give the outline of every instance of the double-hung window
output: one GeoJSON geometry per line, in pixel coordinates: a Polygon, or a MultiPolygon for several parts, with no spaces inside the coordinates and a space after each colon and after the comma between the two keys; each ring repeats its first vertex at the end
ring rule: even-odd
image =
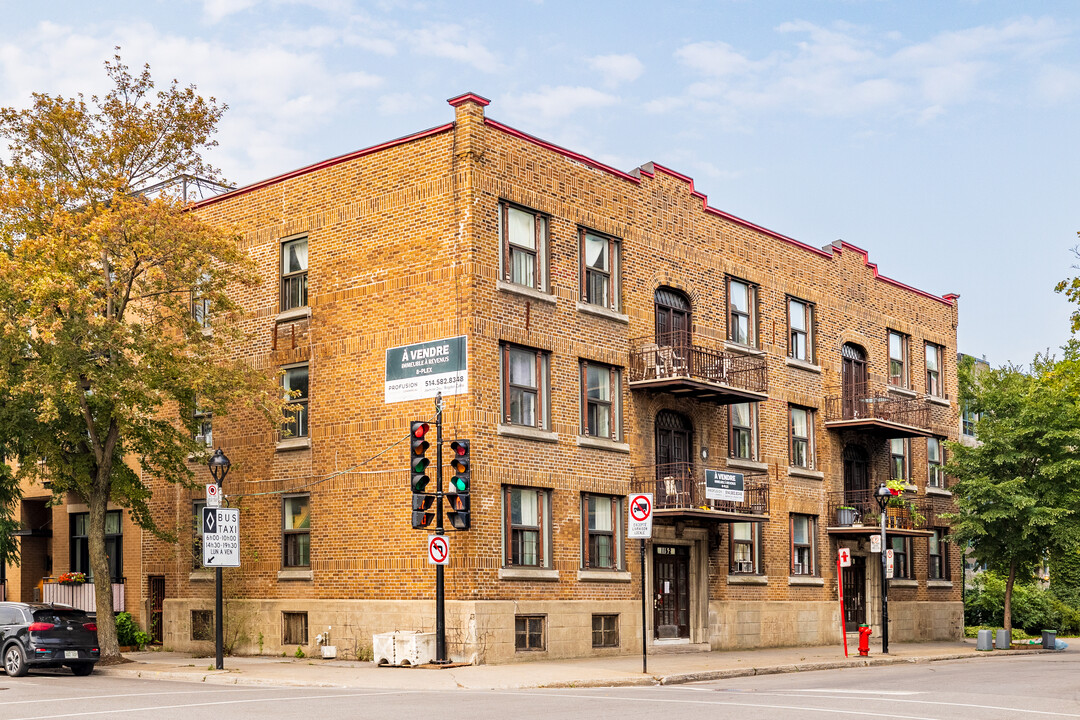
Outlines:
{"type": "Polygon", "coordinates": [[[756,346],[757,342],[756,331],[756,315],[757,289],[755,285],[729,277],[728,284],[729,326],[728,339],[736,343],[749,346],[756,346]]]}
{"type": "Polygon", "coordinates": [[[503,344],[501,348],[502,355],[503,405],[503,423],[543,429],[547,429],[549,412],[549,354],[544,351],[503,344]]]}
{"type": "Polygon", "coordinates": [[[582,495],[582,526],[585,531],[582,535],[582,564],[584,568],[617,570],[623,567],[623,550],[621,522],[622,514],[622,498],[588,493],[582,495]]]}
{"type": "Polygon", "coordinates": [[[310,496],[306,494],[285,496],[283,500],[283,568],[303,568],[310,567],[310,496]]]}
{"type": "Polygon", "coordinates": [[[616,311],[620,310],[620,242],[616,239],[586,230],[581,230],[581,271],[582,301],[616,311]]]}
{"type": "Polygon", "coordinates": [[[763,571],[761,559],[761,523],[740,522],[729,524],[730,553],[729,562],[729,574],[761,574],[763,571]]]}
{"type": "Polygon", "coordinates": [[[816,574],[816,518],[810,515],[792,514],[790,518],[791,560],[790,575],[807,575],[811,576],[816,574]]]}
{"type": "Polygon", "coordinates": [[[793,298],[788,298],[789,341],[788,354],[791,358],[807,362],[813,362],[813,338],[812,334],[813,320],[813,306],[806,302],[793,298]]]}
{"type": "Polygon", "coordinates": [[[907,389],[909,383],[908,366],[908,337],[898,332],[890,330],[888,334],[889,364],[889,385],[907,389]]]}
{"type": "Polygon", "coordinates": [[[546,252],[548,240],[548,222],[546,217],[533,211],[511,205],[503,202],[500,206],[500,224],[502,243],[502,256],[503,278],[507,282],[542,291],[546,290],[547,282],[546,252]]]}
{"type": "Polygon", "coordinates": [[[729,454],[731,458],[750,460],[756,460],[756,405],[748,402],[729,405],[729,454]]]}
{"type": "Polygon", "coordinates": [[[950,579],[950,572],[948,554],[948,542],[945,528],[934,528],[933,533],[928,539],[928,579],[950,579]]]}
{"type": "Polygon", "coordinates": [[[978,414],[973,411],[969,402],[965,401],[961,407],[961,419],[962,423],[961,430],[962,434],[967,437],[974,437],[976,433],[975,427],[978,420],[978,414]]]}
{"type": "Polygon", "coordinates": [[[943,356],[942,347],[928,342],[925,347],[926,379],[926,393],[932,396],[943,397],[944,393],[943,382],[943,356]]]}
{"type": "MultiPolygon", "coordinates": [[[[70,571],[85,573],[88,580],[93,580],[93,575],[89,555],[89,512],[70,514],[70,571]]],[[[123,577],[123,555],[122,510],[107,511],[105,518],[105,546],[111,582],[121,582],[123,577]]]]}
{"type": "Polygon", "coordinates": [[[550,567],[550,491],[542,489],[506,486],[504,490],[504,559],[507,567],[515,566],[543,568],[550,567]]]}
{"type": "Polygon", "coordinates": [[[944,476],[942,467],[943,463],[943,451],[940,438],[927,438],[927,462],[928,466],[927,479],[928,487],[944,488],[944,476]]]}
{"type": "Polygon", "coordinates": [[[213,447],[212,413],[209,409],[200,407],[196,401],[193,412],[196,432],[195,439],[196,443],[208,447],[213,447]]]}
{"type": "Polygon", "coordinates": [[[808,469],[813,469],[814,465],[813,410],[801,407],[791,406],[789,410],[790,424],[790,466],[808,469]]]}
{"type": "MultiPolygon", "coordinates": [[[[192,289],[191,298],[191,316],[198,327],[207,328],[210,326],[210,299],[204,295],[199,286],[192,289]]],[[[208,281],[208,277],[200,280],[200,285],[208,281]]]]}
{"type": "Polygon", "coordinates": [[[619,370],[610,366],[581,361],[582,435],[617,440],[621,438],[621,374],[619,370]]]}
{"type": "Polygon", "coordinates": [[[307,282],[308,260],[308,237],[302,237],[282,242],[281,271],[281,285],[280,308],[282,312],[296,308],[308,306],[308,286],[307,282]]]}
{"type": "Polygon", "coordinates": [[[309,386],[309,369],[307,364],[284,368],[283,380],[284,397],[290,407],[285,410],[285,426],[292,437],[307,437],[309,432],[308,396],[309,386]]]}
{"type": "Polygon", "coordinates": [[[899,536],[889,536],[889,542],[890,546],[893,550],[894,556],[894,578],[901,579],[913,579],[911,567],[910,538],[899,536]]]}
{"type": "Polygon", "coordinates": [[[890,439],[890,479],[908,482],[910,479],[908,472],[909,465],[908,460],[908,440],[901,438],[890,439]]]}

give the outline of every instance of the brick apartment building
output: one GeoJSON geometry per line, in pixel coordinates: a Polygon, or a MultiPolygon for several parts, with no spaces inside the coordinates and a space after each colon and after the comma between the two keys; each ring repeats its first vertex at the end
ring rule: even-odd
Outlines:
{"type": "MultiPolygon", "coordinates": [[[[264,431],[243,413],[205,420],[205,432],[233,461],[224,491],[241,511],[242,568],[225,571],[227,643],[244,652],[289,653],[328,629],[340,653],[360,652],[377,632],[434,628],[434,571],[426,557],[427,532],[410,528],[408,421],[434,417],[432,398],[402,399],[387,390],[388,349],[463,337],[467,379],[444,388],[444,435],[472,440],[472,530],[450,534],[451,562],[446,572],[448,644],[452,657],[490,662],[640,651],[640,572],[649,593],[646,636],[651,651],[686,648],[738,648],[840,642],[841,625],[835,561],[839,546],[851,549],[855,564],[845,575],[846,625],[879,624],[880,565],[869,549],[879,513],[871,493],[888,477],[906,480],[910,504],[887,512],[896,573],[889,590],[892,639],[959,638],[962,622],[960,554],[951,551],[941,513],[949,507],[942,441],[957,438],[956,363],[957,296],[930,294],[881,275],[862,249],[840,241],[820,250],[712,208],[685,175],[651,163],[628,174],[486,118],[484,99],[471,94],[452,99],[454,122],[204,200],[196,210],[207,220],[238,227],[243,248],[257,260],[264,283],[242,298],[253,343],[235,351],[299,394],[292,437],[264,431]],[[638,541],[626,539],[626,495],[653,492],[656,525],[642,569],[638,541]],[[707,470],[742,474],[743,491],[720,500],[705,491],[707,470]]],[[[199,567],[197,517],[202,494],[162,485],[153,499],[160,524],[176,528],[182,541],[171,546],[131,528],[121,513],[126,604],[169,648],[208,648],[214,576],[199,567]]],[[[67,570],[77,507],[51,507],[50,574],[67,570]]]]}

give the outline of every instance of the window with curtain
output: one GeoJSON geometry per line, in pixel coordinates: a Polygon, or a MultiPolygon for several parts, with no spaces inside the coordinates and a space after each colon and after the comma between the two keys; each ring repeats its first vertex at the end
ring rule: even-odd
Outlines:
{"type": "Polygon", "coordinates": [[[539,290],[546,290],[546,254],[548,231],[548,223],[547,218],[536,212],[508,204],[503,202],[500,206],[501,216],[503,278],[507,282],[539,290]]]}
{"type": "Polygon", "coordinates": [[[308,306],[308,238],[304,237],[286,241],[282,243],[281,281],[281,291],[280,308],[282,312],[296,308],[308,306]]]}

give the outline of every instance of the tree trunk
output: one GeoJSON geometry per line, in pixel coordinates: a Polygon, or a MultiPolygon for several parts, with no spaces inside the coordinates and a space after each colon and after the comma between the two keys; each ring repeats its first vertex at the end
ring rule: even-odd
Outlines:
{"type": "Polygon", "coordinates": [[[89,509],[88,545],[90,566],[94,581],[100,662],[105,665],[121,661],[122,657],[118,645],[108,558],[105,543],[105,524],[109,494],[108,489],[111,484],[108,480],[111,468],[98,466],[94,491],[88,499],[89,509]]]}
{"type": "Polygon", "coordinates": [[[1011,613],[1011,600],[1016,574],[1016,560],[1010,562],[1008,579],[1006,585],[1004,599],[1004,611],[1003,626],[1005,630],[1011,632],[1012,628],[1011,613]]]}

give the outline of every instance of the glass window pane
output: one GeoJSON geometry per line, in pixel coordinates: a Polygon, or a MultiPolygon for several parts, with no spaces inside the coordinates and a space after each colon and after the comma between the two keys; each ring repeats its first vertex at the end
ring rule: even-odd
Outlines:
{"type": "Polygon", "coordinates": [[[296,397],[290,397],[286,399],[299,400],[308,398],[308,366],[291,368],[286,369],[283,380],[285,390],[291,393],[293,391],[299,391],[296,397]]]}
{"type": "Polygon", "coordinates": [[[608,368],[592,366],[587,366],[587,398],[605,401],[609,401],[611,396],[610,389],[610,372],[608,368]]]}
{"type": "Polygon", "coordinates": [[[608,497],[604,497],[590,496],[588,500],[589,528],[591,530],[609,532],[613,531],[612,522],[612,500],[608,497]]]}
{"type": "Polygon", "coordinates": [[[804,438],[808,437],[807,410],[799,408],[792,408],[791,413],[793,434],[797,437],[804,438]]]}
{"type": "Polygon", "coordinates": [[[537,388],[536,367],[536,355],[532,352],[514,349],[510,349],[509,354],[510,369],[509,382],[513,385],[537,388]]]}
{"type": "Polygon", "coordinates": [[[750,427],[750,407],[749,403],[731,404],[731,413],[733,425],[741,427],[750,427]]]}
{"type": "Polygon", "coordinates": [[[749,297],[748,299],[749,290],[748,286],[744,283],[732,280],[729,286],[730,303],[734,310],[743,313],[749,313],[749,297]]]}
{"type": "Polygon", "coordinates": [[[608,284],[609,280],[608,276],[593,272],[589,272],[587,280],[587,298],[588,302],[606,307],[608,303],[608,284]]]}
{"type": "Polygon", "coordinates": [[[939,462],[940,456],[940,451],[939,440],[933,438],[927,439],[927,449],[929,461],[933,463],[939,462]]]}
{"type": "Polygon", "coordinates": [[[302,497],[289,497],[284,499],[284,528],[288,530],[301,529],[308,529],[310,525],[309,499],[306,495],[302,497]]]}
{"type": "Polygon", "coordinates": [[[937,347],[932,345],[926,345],[926,364],[928,371],[936,371],[939,369],[938,364],[938,354],[937,347]]]}
{"type": "Polygon", "coordinates": [[[809,527],[808,518],[804,516],[795,516],[793,519],[793,541],[797,544],[809,544],[809,527]]]}
{"type": "Polygon", "coordinates": [[[902,337],[895,333],[889,333],[889,348],[890,358],[898,359],[902,361],[903,357],[903,348],[902,337]]]}
{"type": "Polygon", "coordinates": [[[290,274],[296,272],[306,271],[308,266],[308,242],[307,238],[300,239],[283,244],[283,270],[284,274],[290,274]]]}
{"type": "Polygon", "coordinates": [[[512,489],[511,494],[511,523],[515,525],[534,526],[538,525],[537,491],[533,490],[512,489]]]}
{"type": "Polygon", "coordinates": [[[536,426],[536,396],[535,392],[512,388],[510,391],[510,423],[531,426],[536,426]]]}
{"type": "Polygon", "coordinates": [[[84,536],[88,535],[88,513],[81,513],[76,515],[75,516],[75,527],[74,534],[78,536],[84,536]]]}
{"type": "Polygon", "coordinates": [[[890,440],[890,453],[893,455],[905,455],[904,441],[903,439],[895,438],[890,440]]]}
{"type": "Polygon", "coordinates": [[[536,250],[535,215],[515,208],[509,208],[509,240],[512,244],[532,250],[536,250]]]}
{"type": "Polygon", "coordinates": [[[748,541],[752,540],[753,523],[732,523],[732,535],[735,540],[741,540],[748,541]]]}
{"type": "Polygon", "coordinates": [[[935,530],[933,534],[928,538],[929,544],[929,555],[939,555],[939,531],[935,530]]]}
{"type": "Polygon", "coordinates": [[[113,535],[121,533],[121,512],[109,512],[106,514],[105,525],[105,533],[113,535]]]}
{"type": "Polygon", "coordinates": [[[585,258],[587,267],[593,268],[604,271],[608,271],[609,267],[608,248],[609,243],[607,239],[598,237],[587,233],[585,237],[585,258]]]}
{"type": "Polygon", "coordinates": [[[513,249],[511,251],[511,260],[512,270],[511,279],[513,283],[524,285],[531,287],[535,287],[535,257],[525,252],[513,249]]]}
{"type": "Polygon", "coordinates": [[[791,328],[805,332],[807,328],[806,315],[806,306],[799,301],[791,300],[789,303],[789,312],[791,328]]]}

